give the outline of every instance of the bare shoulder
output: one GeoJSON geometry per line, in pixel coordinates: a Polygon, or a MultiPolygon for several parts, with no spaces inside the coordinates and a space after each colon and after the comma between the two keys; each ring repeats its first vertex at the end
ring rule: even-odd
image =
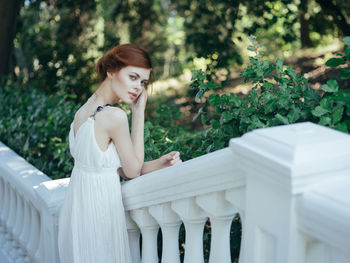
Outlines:
{"type": "Polygon", "coordinates": [[[118,107],[114,107],[110,106],[111,107],[106,108],[104,113],[104,126],[105,126],[107,130],[114,130],[118,128],[122,125],[128,125],[128,118],[126,112],[122,109],[118,107]]]}

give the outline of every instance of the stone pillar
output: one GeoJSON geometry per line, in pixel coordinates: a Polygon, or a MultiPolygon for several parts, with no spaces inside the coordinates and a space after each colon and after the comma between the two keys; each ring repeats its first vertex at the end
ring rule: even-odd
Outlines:
{"type": "Polygon", "coordinates": [[[295,206],[297,197],[320,182],[336,176],[349,165],[350,149],[350,136],[344,133],[311,123],[299,123],[291,125],[254,130],[239,138],[230,140],[230,144],[234,157],[234,164],[246,175],[246,187],[244,231],[244,261],[239,263],[306,263],[306,237],[299,231],[295,206]]]}

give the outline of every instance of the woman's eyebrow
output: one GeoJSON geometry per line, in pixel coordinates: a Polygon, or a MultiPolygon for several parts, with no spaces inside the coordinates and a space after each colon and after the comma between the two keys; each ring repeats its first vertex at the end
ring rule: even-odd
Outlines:
{"type": "MultiPolygon", "coordinates": [[[[130,72],[136,74],[139,79],[140,77],[140,75],[136,72],[130,72]]],[[[142,80],[148,81],[148,79],[144,79],[142,80]]]]}

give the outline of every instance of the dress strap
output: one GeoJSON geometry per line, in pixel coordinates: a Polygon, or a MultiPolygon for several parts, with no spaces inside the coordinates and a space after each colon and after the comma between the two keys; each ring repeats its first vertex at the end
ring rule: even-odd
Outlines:
{"type": "Polygon", "coordinates": [[[107,106],[111,106],[111,104],[106,104],[103,106],[98,106],[94,113],[95,114],[93,114],[89,116],[95,119],[95,115],[105,107],[107,106]]]}

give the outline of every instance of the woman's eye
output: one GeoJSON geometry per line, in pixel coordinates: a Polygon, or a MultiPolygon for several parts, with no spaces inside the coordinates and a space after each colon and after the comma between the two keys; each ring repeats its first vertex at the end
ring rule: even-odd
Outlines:
{"type": "Polygon", "coordinates": [[[130,79],[132,80],[136,80],[136,76],[130,75],[130,79]]]}

